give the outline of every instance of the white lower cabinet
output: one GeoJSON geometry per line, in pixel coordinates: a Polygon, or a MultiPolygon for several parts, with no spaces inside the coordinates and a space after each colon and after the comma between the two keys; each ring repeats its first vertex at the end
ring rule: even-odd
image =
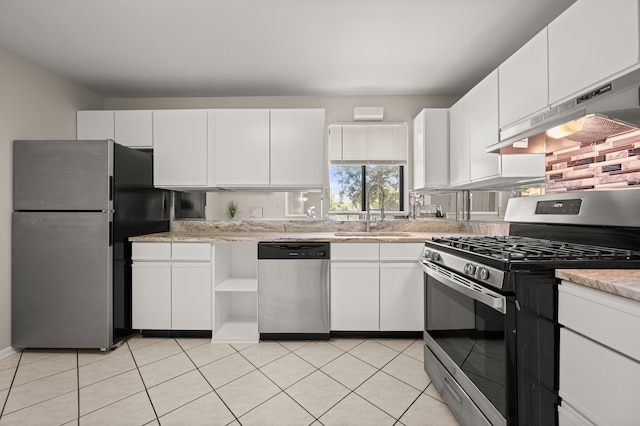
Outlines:
{"type": "Polygon", "coordinates": [[[380,331],[423,331],[424,316],[423,309],[424,305],[423,296],[423,271],[416,261],[409,263],[380,263],[380,331]]]}
{"type": "Polygon", "coordinates": [[[134,261],[132,269],[132,325],[134,329],[171,329],[171,262],[151,261],[138,262],[134,261]]]}
{"type": "Polygon", "coordinates": [[[564,326],[560,332],[559,396],[563,399],[559,408],[559,425],[626,425],[637,424],[640,417],[640,406],[638,402],[640,395],[640,341],[636,338],[640,324],[640,303],[632,300],[569,282],[563,281],[559,287],[558,320],[564,326]]]}
{"type": "Polygon", "coordinates": [[[159,330],[211,330],[212,280],[211,243],[148,243],[138,242],[133,244],[132,287],[132,324],[134,329],[159,330]]]}
{"type": "Polygon", "coordinates": [[[211,306],[212,302],[211,289],[211,263],[180,262],[172,264],[171,280],[172,329],[185,330],[211,330],[211,306]]]}
{"type": "Polygon", "coordinates": [[[337,263],[331,262],[331,330],[340,331],[379,331],[379,263],[337,263]]]}
{"type": "Polygon", "coordinates": [[[417,262],[423,248],[423,243],[333,243],[331,247],[331,331],[421,331],[423,327],[423,274],[417,262]]]}

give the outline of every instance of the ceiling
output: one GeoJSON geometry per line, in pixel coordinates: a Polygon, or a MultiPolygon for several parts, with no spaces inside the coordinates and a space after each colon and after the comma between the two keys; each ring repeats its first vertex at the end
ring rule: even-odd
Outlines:
{"type": "Polygon", "coordinates": [[[382,95],[462,95],[576,0],[147,0],[0,0],[0,46],[106,97],[382,95]]]}

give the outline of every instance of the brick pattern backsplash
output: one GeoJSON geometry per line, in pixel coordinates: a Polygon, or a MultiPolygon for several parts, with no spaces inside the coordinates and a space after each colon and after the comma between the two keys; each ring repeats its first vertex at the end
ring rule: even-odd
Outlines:
{"type": "Polygon", "coordinates": [[[546,193],[554,193],[593,190],[620,189],[634,187],[640,187],[640,131],[633,132],[608,138],[604,142],[584,144],[548,153],[546,157],[546,193]]]}

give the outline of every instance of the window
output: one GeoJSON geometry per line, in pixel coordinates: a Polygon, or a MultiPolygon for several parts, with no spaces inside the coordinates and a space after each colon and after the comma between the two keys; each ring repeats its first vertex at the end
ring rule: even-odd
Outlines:
{"type": "Polygon", "coordinates": [[[384,206],[386,211],[403,211],[405,195],[404,174],[407,158],[407,124],[377,124],[373,125],[355,124],[329,125],[330,159],[330,202],[329,208],[332,213],[355,213],[365,211],[369,202],[371,209],[380,209],[380,192],[372,189],[375,185],[381,186],[385,194],[384,206]]]}
{"type": "Polygon", "coordinates": [[[372,185],[379,185],[384,189],[385,197],[384,208],[388,211],[400,211],[404,210],[403,184],[404,166],[400,165],[346,165],[332,164],[330,168],[331,179],[330,186],[330,210],[346,212],[351,211],[365,211],[369,201],[371,208],[380,209],[380,191],[371,191],[372,185]],[[367,190],[363,192],[363,186],[367,190]]]}

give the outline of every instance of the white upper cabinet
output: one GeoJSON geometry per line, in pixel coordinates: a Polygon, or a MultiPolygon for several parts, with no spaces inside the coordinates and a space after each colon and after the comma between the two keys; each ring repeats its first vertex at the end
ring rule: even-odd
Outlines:
{"type": "Polygon", "coordinates": [[[154,185],[160,187],[205,187],[209,184],[208,175],[208,116],[206,110],[155,110],[153,114],[154,158],[154,185]]]}
{"type": "Polygon", "coordinates": [[[364,163],[382,161],[382,162],[403,163],[407,162],[407,124],[391,124],[356,124],[334,125],[330,126],[330,158],[332,162],[337,163],[341,162],[364,163]]]}
{"type": "Polygon", "coordinates": [[[153,119],[151,110],[115,110],[114,115],[115,141],[120,144],[125,146],[139,148],[153,148],[153,119]]]}
{"type": "Polygon", "coordinates": [[[497,69],[493,72],[472,89],[450,109],[450,186],[458,186],[467,184],[474,180],[479,180],[500,174],[500,167],[499,154],[486,154],[486,147],[498,141],[498,90],[497,69]]]}
{"type": "Polygon", "coordinates": [[[617,0],[606,2],[599,0],[579,0],[548,25],[549,69],[549,98],[551,106],[603,84],[616,75],[628,71],[639,63],[639,13],[637,0],[617,0]]]}
{"type": "Polygon", "coordinates": [[[148,110],[103,110],[99,111],[77,111],[77,140],[90,140],[111,139],[121,145],[134,148],[153,148],[153,134],[152,111],[148,110]]]}
{"type": "Polygon", "coordinates": [[[470,159],[469,130],[468,97],[464,96],[450,108],[450,142],[449,173],[450,185],[453,186],[465,183],[470,180],[470,159]]]}
{"type": "Polygon", "coordinates": [[[216,185],[223,187],[268,187],[270,182],[270,111],[263,109],[223,109],[216,110],[215,143],[215,164],[214,168],[216,185]]]}
{"type": "Polygon", "coordinates": [[[108,139],[115,140],[114,111],[106,111],[101,110],[97,111],[77,111],[77,140],[93,140],[108,139]]]}
{"type": "Polygon", "coordinates": [[[271,186],[288,187],[320,188],[324,185],[326,165],[325,142],[325,109],[271,109],[270,125],[271,149],[270,182],[271,186]]]}
{"type": "Polygon", "coordinates": [[[421,111],[413,121],[413,189],[444,187],[449,184],[449,109],[443,108],[429,108],[421,111]]]}
{"type": "Polygon", "coordinates": [[[499,67],[499,124],[501,128],[519,121],[529,116],[543,111],[548,105],[548,84],[547,28],[545,28],[503,63],[499,67]]]}
{"type": "Polygon", "coordinates": [[[499,155],[485,152],[487,147],[499,142],[498,113],[498,71],[496,69],[478,84],[466,95],[469,99],[468,107],[469,131],[470,178],[472,181],[498,175],[500,171],[499,155]]]}

